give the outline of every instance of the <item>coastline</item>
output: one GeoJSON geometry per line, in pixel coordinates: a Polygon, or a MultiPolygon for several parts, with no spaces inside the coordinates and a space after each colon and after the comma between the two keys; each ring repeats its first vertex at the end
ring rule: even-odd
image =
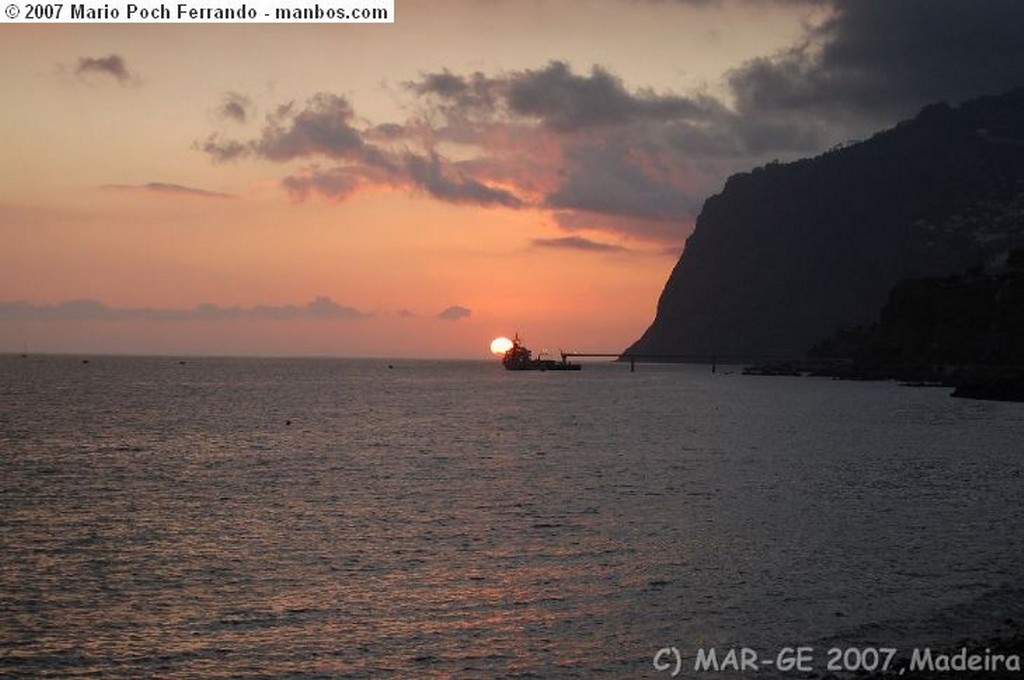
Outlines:
{"type": "Polygon", "coordinates": [[[1024,402],[1024,367],[979,365],[965,366],[949,366],[863,363],[851,360],[817,359],[801,359],[761,362],[744,367],[743,375],[768,376],[797,376],[826,377],[838,380],[865,381],[898,381],[909,387],[951,387],[950,397],[999,401],[1024,402]]]}

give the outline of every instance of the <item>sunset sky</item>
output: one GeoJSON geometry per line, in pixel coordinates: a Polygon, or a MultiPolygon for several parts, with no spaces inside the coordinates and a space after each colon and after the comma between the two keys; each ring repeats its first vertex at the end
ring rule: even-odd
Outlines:
{"type": "Polygon", "coordinates": [[[486,358],[491,338],[520,331],[534,348],[618,351],[637,338],[652,320],[658,296],[706,197],[718,191],[728,175],[770,161],[812,155],[912,115],[924,104],[944,98],[951,102],[1024,84],[1024,2],[942,0],[868,0],[835,5],[821,0],[396,0],[395,24],[329,25],[1,25],[0,35],[0,351],[295,355],[486,358]]]}

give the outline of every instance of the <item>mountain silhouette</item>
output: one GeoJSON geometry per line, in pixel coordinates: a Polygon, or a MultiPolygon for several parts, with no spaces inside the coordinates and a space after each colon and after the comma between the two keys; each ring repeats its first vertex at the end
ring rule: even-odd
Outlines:
{"type": "Polygon", "coordinates": [[[730,177],[720,193],[707,199],[683,253],[663,289],[652,325],[624,354],[649,355],[734,356],[799,355],[840,328],[872,324],[887,301],[891,290],[902,280],[956,275],[978,265],[1001,267],[1011,250],[1024,246],[1024,91],[1024,87],[1002,95],[982,97],[953,107],[941,102],[924,108],[916,117],[861,142],[836,148],[817,157],[784,164],[775,163],[730,177]]]}

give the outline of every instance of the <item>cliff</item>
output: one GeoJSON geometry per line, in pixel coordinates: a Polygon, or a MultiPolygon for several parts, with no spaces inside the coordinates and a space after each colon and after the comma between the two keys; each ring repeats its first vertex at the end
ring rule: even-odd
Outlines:
{"type": "Polygon", "coordinates": [[[892,288],[901,280],[942,276],[965,271],[980,262],[997,267],[1011,249],[1024,245],[1024,88],[1003,95],[976,99],[954,108],[942,103],[926,107],[917,117],[863,141],[812,158],[785,164],[776,163],[730,178],[721,193],[706,200],[694,230],[661,295],[653,324],[625,353],[659,355],[749,356],[798,355],[843,326],[867,325],[876,319],[892,288]]]}

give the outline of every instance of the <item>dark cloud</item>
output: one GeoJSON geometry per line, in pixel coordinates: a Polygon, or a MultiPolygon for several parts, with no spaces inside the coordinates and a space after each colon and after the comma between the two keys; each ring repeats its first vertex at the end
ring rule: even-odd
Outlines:
{"type": "Polygon", "coordinates": [[[463,96],[469,89],[465,78],[453,74],[446,69],[442,72],[425,75],[420,83],[415,84],[414,88],[421,94],[430,93],[436,94],[447,99],[457,99],[463,96]]]}
{"type": "Polygon", "coordinates": [[[261,138],[253,144],[253,149],[268,160],[283,161],[317,155],[338,159],[358,158],[364,146],[361,132],[351,125],[354,118],[353,109],[345,97],[318,92],[307,104],[305,108],[296,113],[292,104],[281,107],[269,119],[261,138]]]}
{"type": "Polygon", "coordinates": [[[440,312],[437,316],[438,319],[449,321],[455,321],[470,317],[472,312],[469,308],[456,305],[447,308],[440,312]]]}
{"type": "Polygon", "coordinates": [[[728,174],[777,158],[786,159],[820,152],[838,142],[865,135],[910,116],[926,104],[941,100],[958,101],[985,93],[1005,91],[1024,84],[1024,3],[1014,0],[899,0],[802,3],[832,6],[826,19],[809,27],[796,45],[778,55],[751,60],[727,75],[733,105],[702,98],[628,91],[620,82],[596,69],[588,76],[575,76],[553,65],[539,73],[512,74],[510,92],[523,82],[540,91],[510,107],[512,111],[542,113],[544,123],[564,133],[592,124],[620,126],[602,131],[600,141],[563,138],[564,174],[560,186],[548,192],[545,203],[552,208],[621,217],[690,220],[698,211],[705,196],[714,191],[728,174]]]}
{"type": "Polygon", "coordinates": [[[124,59],[120,55],[112,54],[105,57],[80,57],[75,70],[75,75],[100,74],[112,77],[123,85],[131,82],[132,76],[127,67],[124,59]]]}
{"type": "Polygon", "coordinates": [[[956,102],[979,95],[1002,92],[1024,84],[1024,4],[1018,0],[858,0],[854,2],[833,2],[833,15],[820,25],[809,28],[804,40],[783,54],[752,60],[729,74],[729,83],[736,96],[738,110],[749,114],[798,113],[804,116],[824,115],[839,121],[864,120],[872,124],[889,123],[912,114],[927,103],[944,100],[956,102]]]}
{"type": "Polygon", "coordinates": [[[37,305],[22,301],[10,302],[0,302],[0,321],[104,321],[149,320],[177,321],[194,320],[269,319],[289,320],[294,319],[361,319],[371,316],[354,308],[337,304],[329,298],[320,296],[305,305],[268,306],[241,307],[237,306],[225,307],[209,303],[203,303],[191,309],[135,308],[124,308],[112,307],[96,300],[86,299],[73,300],[50,305],[37,305]]]}
{"type": "Polygon", "coordinates": [[[443,103],[442,107],[449,115],[455,111],[460,115],[467,115],[473,113],[490,113],[494,112],[506,86],[502,79],[490,78],[479,72],[466,76],[455,75],[446,69],[440,72],[424,74],[420,80],[406,83],[406,87],[419,96],[432,96],[443,103]]]}
{"type": "Polygon", "coordinates": [[[228,92],[224,96],[218,111],[221,117],[241,123],[245,123],[248,119],[252,108],[252,104],[248,97],[235,92],[228,92]]]}
{"type": "Polygon", "coordinates": [[[660,95],[647,90],[628,92],[621,80],[599,66],[594,66],[589,75],[575,75],[566,62],[552,62],[543,70],[519,72],[508,80],[507,103],[512,112],[518,115],[536,117],[545,125],[559,131],[568,131],[597,126],[617,125],[644,120],[705,119],[720,107],[709,98],[693,99],[676,95],[660,95]]]}
{"type": "Polygon", "coordinates": [[[545,239],[536,239],[532,240],[532,245],[539,248],[557,249],[564,250],[576,250],[590,252],[622,252],[627,250],[625,247],[613,244],[604,243],[577,236],[569,236],[567,237],[545,239]]]}
{"type": "Polygon", "coordinates": [[[443,104],[439,110],[450,116],[466,118],[497,113],[535,119],[545,126],[560,132],[568,132],[594,127],[623,124],[644,120],[708,119],[722,109],[721,104],[708,96],[688,97],[671,94],[658,94],[650,90],[629,91],[618,77],[596,64],[587,75],[577,75],[566,62],[552,61],[542,69],[511,72],[499,78],[489,78],[478,72],[468,76],[459,76],[447,71],[424,74],[419,81],[407,83],[407,87],[419,95],[431,95],[443,104]]]}
{"type": "Polygon", "coordinates": [[[230,194],[205,190],[171,183],[150,182],[145,184],[133,185],[123,185],[117,184],[105,185],[101,188],[112,190],[151,193],[189,197],[212,198],[222,199],[235,197],[230,194]]]}
{"type": "MultiPolygon", "coordinates": [[[[216,161],[229,161],[252,155],[279,162],[316,156],[338,159],[359,158],[366,148],[361,132],[351,125],[355,113],[345,97],[324,93],[316,93],[302,109],[297,110],[294,102],[282,105],[268,115],[260,137],[246,142],[223,140],[216,134],[212,134],[203,142],[195,142],[194,147],[208,154],[216,161]]],[[[251,106],[238,95],[229,93],[220,108],[221,115],[244,122],[248,117],[251,106]]]]}

